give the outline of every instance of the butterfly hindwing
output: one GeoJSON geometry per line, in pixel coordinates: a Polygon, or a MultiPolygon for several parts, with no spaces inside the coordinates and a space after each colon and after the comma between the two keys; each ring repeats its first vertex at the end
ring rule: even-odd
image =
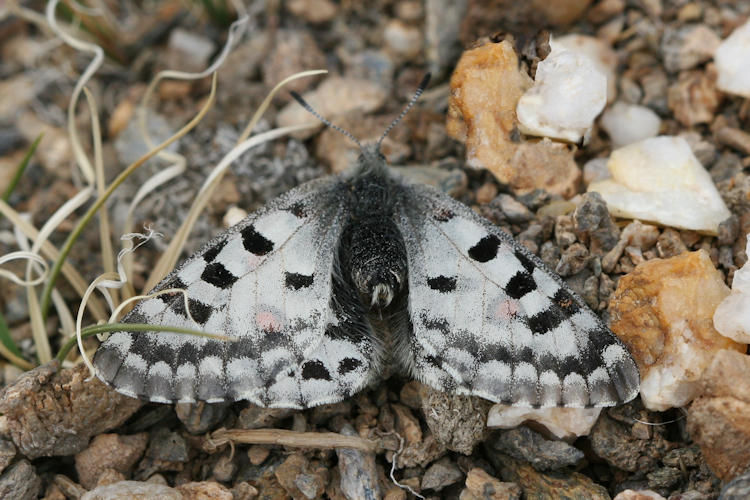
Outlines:
{"type": "Polygon", "coordinates": [[[122,321],[182,327],[227,335],[237,339],[231,342],[167,332],[115,332],[101,345],[93,360],[99,377],[125,394],[158,402],[247,400],[261,406],[301,408],[338,401],[366,386],[379,371],[375,341],[361,303],[345,299],[355,294],[338,275],[338,243],[345,221],[347,199],[337,178],[329,178],[311,182],[284,194],[207,244],[155,287],[155,291],[175,288],[186,289],[188,315],[183,293],[165,294],[142,301],[122,321]]]}
{"type": "Polygon", "coordinates": [[[632,399],[638,393],[639,377],[635,364],[620,341],[563,281],[509,235],[476,214],[468,207],[430,187],[412,184],[402,187],[396,195],[396,221],[404,238],[408,258],[409,280],[408,312],[411,322],[411,348],[403,351],[412,358],[401,362],[411,369],[414,377],[438,389],[479,396],[493,401],[520,406],[542,407],[563,406],[573,407],[610,406],[632,399]]]}

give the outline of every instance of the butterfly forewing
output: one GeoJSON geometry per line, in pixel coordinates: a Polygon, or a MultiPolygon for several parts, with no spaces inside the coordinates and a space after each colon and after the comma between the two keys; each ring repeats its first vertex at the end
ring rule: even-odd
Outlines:
{"type": "Polygon", "coordinates": [[[619,340],[569,288],[537,258],[501,230],[476,214],[468,207],[431,187],[405,183],[396,194],[396,221],[402,233],[407,251],[409,276],[408,311],[412,326],[411,349],[401,351],[412,358],[401,360],[416,378],[438,389],[479,396],[496,402],[533,407],[565,406],[569,407],[610,406],[632,399],[638,394],[639,375],[634,362],[619,340]]]}
{"type": "Polygon", "coordinates": [[[99,377],[125,394],[158,402],[248,400],[261,406],[301,408],[338,401],[363,388],[379,370],[371,333],[360,302],[347,300],[353,293],[336,274],[338,244],[345,221],[347,197],[340,194],[344,187],[336,177],[311,182],[282,196],[205,245],[156,287],[155,291],[176,288],[187,290],[187,315],[183,293],[167,294],[141,301],[123,321],[190,328],[231,336],[237,340],[230,342],[167,332],[115,332],[101,346],[93,359],[99,377]]]}

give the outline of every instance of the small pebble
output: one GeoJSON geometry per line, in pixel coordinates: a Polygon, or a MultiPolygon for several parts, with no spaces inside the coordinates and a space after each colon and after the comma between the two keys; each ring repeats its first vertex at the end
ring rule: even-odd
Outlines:
{"type": "Polygon", "coordinates": [[[675,83],[669,87],[667,97],[668,106],[678,121],[686,127],[692,127],[696,125],[712,122],[722,97],[716,86],[716,75],[713,66],[705,71],[697,70],[682,72],[675,83]]]}
{"type": "Polygon", "coordinates": [[[578,464],[584,459],[584,453],[563,441],[554,441],[546,439],[540,434],[523,425],[506,431],[499,431],[494,439],[488,440],[491,449],[529,463],[536,469],[540,471],[560,469],[578,464]]]}
{"type": "Polygon", "coordinates": [[[383,39],[388,50],[395,55],[405,60],[410,60],[421,54],[423,36],[420,29],[416,26],[408,24],[400,20],[391,20],[386,24],[383,34],[383,39]]]}
{"type": "Polygon", "coordinates": [[[200,35],[197,31],[183,29],[178,27],[171,30],[169,36],[166,55],[167,65],[172,69],[184,71],[201,71],[207,67],[209,63],[209,59],[216,49],[214,42],[210,38],[200,35]]]}
{"type": "Polygon", "coordinates": [[[617,148],[641,141],[658,135],[661,125],[661,120],[657,114],[649,108],[644,106],[618,101],[604,111],[600,120],[601,126],[607,133],[612,141],[613,148],[617,148]]]}
{"type": "Polygon", "coordinates": [[[192,434],[202,434],[212,430],[220,424],[227,415],[229,404],[225,403],[213,403],[199,402],[194,404],[188,403],[176,404],[175,409],[177,416],[186,428],[192,434]]]}
{"type": "Polygon", "coordinates": [[[665,68],[671,72],[689,69],[710,59],[720,44],[720,38],[709,28],[701,23],[696,25],[686,25],[676,29],[666,28],[662,40],[661,49],[665,68]]]}
{"type": "MultiPolygon", "coordinates": [[[[340,487],[343,494],[350,499],[374,500],[381,497],[381,490],[376,462],[374,453],[351,449],[337,448],[336,452],[338,459],[338,467],[341,478],[340,487]]],[[[352,436],[357,435],[352,426],[347,423],[341,431],[342,434],[352,436]]]]}
{"type": "Polygon", "coordinates": [[[37,498],[42,491],[42,483],[33,465],[26,459],[22,459],[9,466],[0,476],[0,498],[7,499],[28,499],[37,498]]]}
{"type": "Polygon", "coordinates": [[[725,485],[721,492],[720,497],[721,500],[745,500],[750,497],[750,470],[746,473],[737,477],[725,485]]]}
{"type": "Polygon", "coordinates": [[[502,482],[485,471],[479,468],[474,468],[467,473],[466,484],[467,490],[477,498],[492,500],[520,500],[521,496],[521,490],[517,484],[509,482],[502,482]]]}
{"type": "Polygon", "coordinates": [[[75,455],[75,465],[79,480],[85,488],[90,489],[96,486],[100,475],[107,469],[113,469],[123,474],[129,474],[133,467],[143,455],[150,439],[146,432],[132,435],[100,434],[91,441],[86,449],[75,455]]]}
{"type": "Polygon", "coordinates": [[[446,487],[457,482],[463,478],[464,474],[455,463],[446,457],[435,462],[424,472],[421,483],[421,490],[427,490],[440,491],[446,487]]]}
{"type": "Polygon", "coordinates": [[[494,201],[499,204],[508,221],[515,224],[527,222],[531,219],[533,215],[528,208],[521,203],[517,201],[514,197],[507,194],[500,194],[494,201]]]}

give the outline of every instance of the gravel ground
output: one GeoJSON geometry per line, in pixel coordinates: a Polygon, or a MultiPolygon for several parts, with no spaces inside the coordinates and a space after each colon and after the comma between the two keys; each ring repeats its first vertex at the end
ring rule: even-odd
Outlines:
{"type": "MultiPolygon", "coordinates": [[[[663,298],[668,279],[707,266],[691,289],[681,281],[673,288],[685,311],[697,311],[713,285],[724,298],[737,270],[746,262],[745,244],[750,228],[750,100],[718,90],[712,49],[750,16],[750,1],[582,0],[516,2],[477,0],[376,1],[371,3],[294,0],[250,3],[248,29],[218,73],[217,101],[199,125],[172,148],[185,157],[186,171],[137,204],[133,218],[136,229],[146,223],[167,236],[137,250],[133,285],[138,291],[188,211],[207,174],[233,146],[272,86],[297,71],[325,68],[330,74],[299,79],[288,86],[315,102],[319,112],[363,141],[376,139],[407,102],[427,70],[434,76],[422,99],[385,140],[382,150],[392,165],[453,195],[504,229],[556,271],[605,321],[624,326],[631,311],[619,285],[663,298]],[[554,37],[575,33],[591,36],[611,47],[609,110],[616,101],[647,107],[660,118],[659,134],[684,137],[731,213],[714,234],[611,217],[603,197],[585,190],[616,146],[600,119],[582,143],[552,145],[556,152],[527,156],[524,164],[531,187],[488,170],[469,168],[476,152],[446,125],[456,100],[454,69],[465,50],[509,42],[520,60],[518,68],[530,79],[547,54],[549,33],[554,37]],[[638,266],[652,262],[678,262],[665,270],[638,266]],[[674,261],[703,250],[706,261],[674,261]],[[556,182],[533,185],[545,175],[556,182]]],[[[693,377],[695,403],[671,404],[659,411],[645,397],[602,412],[587,435],[556,439],[549,427],[536,422],[508,429],[487,429],[488,401],[442,394],[398,376],[340,403],[299,411],[261,409],[244,403],[180,405],[147,404],[118,395],[87,375],[85,366],[46,364],[27,373],[2,360],[0,408],[0,498],[295,498],[477,499],[528,498],[710,499],[750,497],[750,403],[750,376],[745,344],[720,344],[700,336],[692,345],[705,355],[706,375],[693,377]],[[720,405],[734,405],[728,414],[717,414],[720,405]]],[[[65,202],[86,186],[65,129],[67,108],[76,80],[92,56],[65,46],[49,29],[0,7],[0,188],[8,184],[19,161],[40,132],[45,136],[8,203],[38,228],[65,202]]],[[[203,71],[220,51],[235,10],[221,3],[169,1],[153,4],[108,3],[112,18],[87,17],[71,32],[102,45],[107,57],[87,86],[96,99],[102,127],[102,156],[108,181],[147,150],[137,128],[135,111],[153,75],[164,69],[203,71]]],[[[222,180],[187,241],[186,256],[241,214],[308,180],[343,170],[358,155],[356,146],[334,130],[324,129],[263,144],[238,159],[222,180]]],[[[193,81],[163,80],[149,102],[148,129],[155,143],[166,138],[194,115],[210,89],[210,78],[193,81]]],[[[0,291],[0,310],[24,358],[36,359],[25,289],[4,281],[0,291]]],[[[151,159],[119,188],[107,204],[115,235],[121,234],[130,201],[142,184],[169,164],[151,159]]],[[[77,242],[68,260],[89,281],[103,271],[98,231],[92,224],[77,242]]],[[[284,90],[271,103],[256,131],[309,119],[284,90]]],[[[678,349],[660,336],[666,348],[654,355],[654,338],[632,343],[643,374],[678,349]]],[[[92,156],[89,110],[79,103],[76,122],[85,150],[92,156]]],[[[0,255],[18,249],[10,221],[0,218],[0,255]]],[[[59,248],[84,211],[80,209],[61,223],[49,240],[59,248]]],[[[60,347],[64,321],[52,314],[46,324],[54,353],[60,347]]],[[[75,313],[80,297],[66,284],[59,291],[75,313]]],[[[654,305],[657,330],[678,323],[654,305]]],[[[515,130],[517,144],[537,143],[515,130]]],[[[31,1],[27,8],[43,13],[43,4],[31,1]]],[[[71,11],[60,7],[57,18],[68,19],[71,11]]],[[[22,274],[23,265],[12,262],[8,268],[22,274]]]]}

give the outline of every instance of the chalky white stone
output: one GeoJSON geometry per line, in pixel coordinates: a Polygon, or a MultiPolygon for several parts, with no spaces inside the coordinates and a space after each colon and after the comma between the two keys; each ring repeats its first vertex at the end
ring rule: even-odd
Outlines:
{"type": "Polygon", "coordinates": [[[578,437],[588,435],[599,417],[602,408],[546,408],[540,409],[515,407],[499,404],[495,404],[489,411],[486,427],[508,429],[514,428],[526,422],[532,421],[541,425],[558,438],[564,440],[571,441],[578,437]]]}
{"type": "Polygon", "coordinates": [[[717,84],[718,88],[725,92],[750,98],[750,62],[750,21],[747,22],[734,30],[732,34],[721,43],[715,53],[714,59],[718,75],[717,84]]]}
{"type": "Polygon", "coordinates": [[[550,41],[553,49],[558,46],[564,49],[573,51],[589,57],[597,69],[605,75],[607,79],[607,102],[610,103],[614,101],[617,95],[617,75],[616,73],[618,61],[616,53],[608,42],[600,38],[575,33],[557,37],[550,41]]]}
{"type": "MultiPolygon", "coordinates": [[[[750,344],[750,260],[734,273],[731,292],[718,306],[713,317],[714,327],[720,334],[741,343],[750,344]]],[[[750,255],[750,234],[747,238],[746,254],[750,255]]]]}
{"type": "Polygon", "coordinates": [[[589,132],[595,119],[606,105],[607,99],[607,77],[596,66],[588,56],[553,44],[553,49],[546,59],[538,64],[534,84],[519,100],[516,110],[521,132],[530,135],[554,138],[577,143],[589,132]]]}
{"type": "Polygon", "coordinates": [[[590,183],[588,191],[599,192],[607,203],[609,211],[615,216],[653,222],[667,226],[698,231],[716,235],[720,223],[731,215],[707,172],[694,155],[684,138],[669,136],[659,136],[628,145],[613,151],[608,163],[612,179],[590,183]]]}
{"type": "Polygon", "coordinates": [[[612,140],[613,147],[617,148],[657,136],[661,125],[661,121],[658,115],[648,107],[618,101],[602,113],[600,121],[602,127],[612,140]]]}

